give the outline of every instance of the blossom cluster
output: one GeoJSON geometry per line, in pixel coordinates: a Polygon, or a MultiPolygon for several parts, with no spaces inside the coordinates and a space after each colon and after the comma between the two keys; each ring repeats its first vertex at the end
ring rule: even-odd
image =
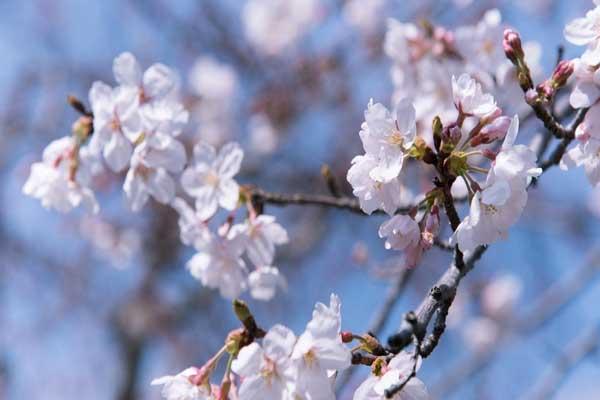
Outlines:
{"type": "MultiPolygon", "coordinates": [[[[445,124],[455,118],[456,114],[453,105],[451,78],[466,72],[483,85],[484,89],[492,93],[509,107],[514,103],[513,99],[522,97],[514,66],[506,60],[502,46],[502,36],[504,28],[499,11],[494,9],[485,13],[480,22],[472,26],[462,26],[453,31],[425,22],[420,25],[390,20],[384,46],[385,52],[394,62],[391,72],[394,85],[394,100],[408,96],[415,98],[416,118],[420,124],[427,126],[434,117],[439,116],[445,124]]],[[[542,70],[539,64],[541,53],[539,44],[530,42],[525,44],[527,59],[534,76],[538,76],[542,70]]],[[[519,107],[505,108],[506,113],[520,113],[527,105],[523,102],[518,102],[519,107]]],[[[424,140],[431,141],[430,137],[424,135],[424,140]]]]}
{"type": "Polygon", "coordinates": [[[571,43],[581,46],[585,45],[586,49],[580,57],[573,60],[575,85],[570,97],[570,105],[575,108],[589,108],[584,120],[577,128],[575,134],[577,141],[576,146],[569,150],[562,159],[561,168],[568,169],[577,166],[583,166],[589,182],[594,186],[600,185],[600,128],[600,37],[598,33],[598,27],[600,23],[600,1],[595,0],[596,7],[586,13],[585,17],[575,19],[566,26],[564,32],[565,38],[571,43]]]}
{"type": "Polygon", "coordinates": [[[94,82],[88,95],[93,113],[79,120],[74,128],[74,135],[53,142],[46,148],[42,162],[34,164],[31,175],[22,190],[27,194],[39,198],[44,206],[65,212],[82,204],[88,204],[93,211],[98,212],[98,206],[90,186],[92,177],[102,170],[101,158],[114,173],[128,170],[123,187],[132,211],[139,211],[151,196],[162,204],[168,204],[175,196],[175,182],[171,174],[180,173],[186,162],[186,154],[183,146],[176,138],[181,132],[188,119],[188,113],[177,99],[177,77],[174,71],[162,64],[155,64],[143,72],[135,57],[130,53],[123,53],[114,60],[113,71],[118,86],[112,87],[100,81],[94,82]]]}
{"type": "MultiPolygon", "coordinates": [[[[205,286],[218,289],[224,298],[235,298],[248,288],[252,297],[263,300],[271,300],[278,288],[285,287],[285,280],[273,264],[276,246],[288,242],[287,231],[270,215],[258,215],[249,203],[248,219],[234,225],[235,212],[240,206],[240,187],[234,178],[240,169],[244,153],[237,143],[226,143],[217,154],[214,147],[202,141],[194,147],[193,158],[188,165],[184,145],[177,139],[188,120],[188,113],[177,99],[178,79],[174,71],[162,64],[154,64],[143,73],[133,54],[123,53],[113,60],[113,73],[119,85],[115,87],[95,81],[90,90],[89,97],[92,110],[77,121],[73,129],[74,135],[54,141],[45,149],[42,162],[34,164],[23,191],[27,194],[40,199],[43,206],[67,212],[83,203],[96,213],[99,208],[91,187],[93,177],[104,170],[102,161],[114,172],[127,171],[123,187],[132,211],[140,211],[151,196],[160,203],[170,205],[178,211],[182,242],[199,251],[187,264],[189,272],[205,286]],[[228,221],[214,233],[208,228],[219,207],[231,213],[228,221]],[[176,175],[180,173],[181,189],[195,201],[193,209],[183,197],[177,196],[178,187],[176,175]],[[250,271],[244,258],[244,254],[255,267],[250,271]]],[[[235,84],[232,77],[217,66],[205,61],[194,68],[196,90],[215,104],[229,98],[235,84]],[[231,79],[217,86],[196,76],[208,68],[217,69],[231,79]]]]}
{"type": "Polygon", "coordinates": [[[268,55],[276,55],[287,49],[303,35],[316,21],[319,16],[321,7],[320,0],[250,0],[245,4],[242,15],[245,32],[248,41],[261,51],[268,55]]]}
{"type": "MultiPolygon", "coordinates": [[[[261,343],[254,341],[239,348],[243,336],[235,331],[230,335],[224,349],[200,368],[191,367],[174,376],[164,376],[153,381],[153,385],[163,385],[162,394],[166,400],[200,400],[232,397],[242,400],[268,399],[273,400],[309,399],[335,400],[334,384],[336,375],[351,365],[352,351],[345,345],[354,336],[341,330],[341,304],[338,296],[331,294],[329,305],[317,303],[305,330],[300,336],[296,336],[292,330],[280,324],[273,326],[264,336],[261,343]],[[225,349],[230,352],[231,370],[240,382],[239,386],[211,385],[210,380],[218,360],[224,353],[225,349]],[[223,390],[230,391],[224,395],[223,390]]],[[[367,400],[384,399],[386,391],[409,377],[418,368],[420,361],[407,352],[402,352],[387,361],[384,357],[377,359],[372,368],[373,372],[356,390],[353,400],[367,400]]],[[[411,377],[397,399],[425,400],[429,398],[425,385],[417,377],[411,377]]],[[[229,381],[230,377],[227,369],[223,382],[229,381]]]]}
{"type": "Polygon", "coordinates": [[[194,209],[183,198],[175,198],[172,204],[180,215],[179,222],[182,242],[195,248],[199,252],[186,264],[190,273],[204,285],[211,288],[218,288],[223,297],[233,299],[249,288],[254,299],[269,300],[274,296],[277,288],[285,286],[285,281],[273,263],[276,246],[288,243],[288,236],[286,230],[276,222],[275,217],[268,215],[257,215],[250,204],[249,216],[243,223],[233,224],[234,214],[214,234],[209,227],[209,221],[215,214],[219,207],[232,212],[237,208],[240,195],[239,184],[233,179],[239,170],[243,156],[243,151],[237,143],[229,143],[222,147],[218,153],[210,145],[200,142],[194,148],[194,163],[186,168],[181,176],[182,188],[195,200],[194,209]],[[256,268],[249,273],[243,257],[244,253],[256,268]]]}
{"type": "Polygon", "coordinates": [[[481,84],[466,73],[451,81],[453,102],[457,119],[443,127],[438,117],[434,122],[435,151],[416,135],[416,118],[415,107],[406,99],[400,100],[393,113],[380,104],[370,102],[365,113],[365,121],[360,132],[365,154],[355,157],[347,177],[364,211],[370,213],[377,209],[381,209],[393,217],[381,225],[379,235],[386,238],[386,248],[404,251],[406,267],[415,267],[423,252],[431,247],[439,231],[439,190],[435,189],[426,194],[424,200],[425,212],[419,215],[395,215],[402,190],[401,173],[407,158],[420,159],[428,163],[436,163],[441,157],[452,176],[462,178],[469,190],[471,207],[470,213],[457,228],[451,241],[457,244],[462,251],[470,252],[480,245],[489,244],[506,237],[507,231],[519,218],[527,202],[527,188],[532,178],[540,174],[535,153],[528,146],[515,144],[518,128],[518,117],[510,118],[503,115],[493,96],[483,91],[481,84]],[[493,160],[488,171],[479,165],[481,158],[493,160]],[[485,182],[478,182],[471,173],[486,173],[485,182]],[[489,146],[504,139],[500,149],[496,152],[489,146]]]}

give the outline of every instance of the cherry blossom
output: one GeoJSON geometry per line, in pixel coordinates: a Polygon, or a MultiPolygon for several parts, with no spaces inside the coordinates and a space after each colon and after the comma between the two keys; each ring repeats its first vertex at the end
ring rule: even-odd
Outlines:
{"type": "Polygon", "coordinates": [[[89,98],[94,116],[94,133],[90,141],[90,148],[102,153],[108,165],[113,171],[118,172],[128,166],[133,149],[133,143],[138,139],[142,132],[142,124],[137,102],[138,93],[134,88],[120,87],[112,88],[101,82],[94,82],[89,93],[89,98]]]}
{"type": "Polygon", "coordinates": [[[482,86],[467,74],[463,74],[457,79],[452,76],[452,87],[455,107],[463,114],[469,116],[474,116],[482,118],[491,114],[497,109],[496,103],[492,95],[487,93],[483,93],[482,86]]]}
{"type": "Polygon", "coordinates": [[[341,306],[340,299],[333,293],[330,298],[329,307],[321,303],[317,303],[313,312],[312,320],[308,323],[305,331],[299,338],[293,350],[292,357],[298,369],[297,385],[296,390],[301,398],[318,399],[336,399],[329,378],[328,370],[342,370],[350,366],[351,352],[342,342],[340,334],[341,318],[340,310],[341,306]]]}
{"type": "Polygon", "coordinates": [[[576,19],[567,24],[564,30],[564,34],[566,39],[573,44],[582,46],[586,45],[587,47],[581,58],[589,65],[598,65],[600,62],[600,0],[593,0],[596,7],[592,10],[588,11],[584,17],[576,19]]]}
{"type": "Polygon", "coordinates": [[[293,389],[295,384],[296,372],[290,357],[296,341],[296,337],[290,329],[281,325],[274,325],[267,333],[262,342],[262,347],[256,342],[242,348],[232,365],[232,370],[243,378],[238,394],[240,400],[267,399],[293,399],[293,389]]]}
{"type": "Polygon", "coordinates": [[[481,302],[482,308],[487,315],[496,319],[500,319],[510,317],[522,291],[522,282],[516,277],[512,275],[504,275],[493,280],[485,286],[481,294],[481,302]]]}
{"type": "Polygon", "coordinates": [[[208,56],[202,56],[196,60],[189,73],[188,80],[192,93],[199,97],[199,102],[192,109],[192,118],[197,124],[197,137],[215,146],[223,144],[232,137],[235,106],[235,101],[239,85],[239,79],[236,72],[232,66],[220,62],[208,56]]]}
{"type": "MultiPolygon", "coordinates": [[[[382,400],[386,399],[385,390],[403,382],[406,378],[412,374],[415,361],[412,355],[408,352],[402,351],[391,360],[388,365],[384,366],[378,375],[371,375],[358,387],[353,396],[353,400],[382,400]]],[[[391,398],[395,400],[425,400],[429,399],[429,395],[426,386],[421,380],[416,377],[412,377],[401,390],[391,398]]],[[[420,367],[420,358],[417,362],[416,370],[420,367]]]]}
{"type": "Polygon", "coordinates": [[[247,238],[246,243],[246,251],[249,258],[256,267],[272,265],[275,253],[275,246],[287,243],[289,240],[286,230],[279,224],[275,221],[275,217],[263,214],[256,217],[251,217],[243,224],[239,224],[232,227],[232,232],[243,235],[247,238]]]}
{"type": "Polygon", "coordinates": [[[52,142],[44,149],[42,161],[34,163],[31,167],[31,172],[22,189],[24,194],[39,199],[43,207],[49,209],[54,209],[61,212],[67,212],[83,204],[90,211],[97,213],[99,208],[92,190],[88,187],[92,176],[99,172],[100,166],[95,158],[87,148],[77,149],[73,137],[63,137],[52,142]]]}
{"type": "Polygon", "coordinates": [[[248,275],[248,285],[251,296],[255,299],[265,301],[271,300],[275,295],[278,288],[287,289],[287,284],[285,278],[282,276],[277,268],[272,266],[263,266],[257,268],[248,275]]]}
{"type": "Polygon", "coordinates": [[[418,262],[422,253],[421,239],[421,229],[415,220],[408,216],[404,215],[396,215],[381,225],[379,229],[379,237],[386,238],[385,247],[387,249],[399,250],[405,252],[405,258],[406,266],[410,268],[414,267],[418,262]]]}
{"type": "Polygon", "coordinates": [[[210,388],[205,385],[196,385],[190,380],[200,372],[196,367],[191,367],[173,376],[166,376],[152,380],[151,385],[163,385],[162,391],[161,393],[164,399],[169,400],[209,400],[214,398],[211,394],[210,388]]]}
{"type": "Polygon", "coordinates": [[[269,55],[275,55],[289,47],[305,33],[313,24],[319,16],[320,0],[249,0],[244,6],[242,18],[247,39],[257,48],[269,55]],[[276,36],[272,32],[277,32],[276,36]]]}
{"type": "Polygon", "coordinates": [[[590,138],[582,142],[578,143],[575,147],[567,151],[567,152],[563,157],[560,164],[561,169],[566,170],[576,166],[583,166],[589,182],[594,186],[598,186],[600,183],[600,140],[594,138],[590,138]]]}
{"type": "Polygon", "coordinates": [[[347,174],[347,179],[353,188],[353,194],[358,197],[361,208],[365,213],[370,214],[379,209],[384,210],[387,214],[392,215],[397,210],[402,193],[403,188],[398,179],[394,179],[386,183],[384,183],[374,180],[371,176],[371,171],[378,166],[378,160],[373,155],[366,155],[356,156],[352,161],[352,165],[347,174]]]}
{"type": "Polygon", "coordinates": [[[202,219],[206,220],[212,217],[220,206],[227,210],[234,210],[237,206],[239,195],[239,186],[233,178],[239,170],[243,156],[243,151],[237,143],[229,143],[222,147],[218,154],[212,146],[201,142],[194,147],[194,164],[185,169],[181,177],[181,182],[185,191],[196,199],[196,209],[202,219]]]}
{"type": "Polygon", "coordinates": [[[175,198],[171,203],[172,207],[178,212],[179,216],[178,222],[180,230],[180,236],[181,240],[184,244],[193,246],[197,249],[202,249],[203,247],[210,238],[211,233],[206,223],[194,209],[188,205],[186,201],[180,198],[175,198]]]}
{"type": "Polygon", "coordinates": [[[231,299],[238,297],[247,288],[246,275],[246,265],[241,257],[245,249],[245,244],[246,238],[242,235],[229,235],[227,236],[211,235],[202,246],[198,253],[187,262],[186,266],[190,273],[204,285],[210,288],[218,288],[222,296],[226,298],[231,299]]]}
{"type": "Polygon", "coordinates": [[[180,142],[167,135],[157,134],[151,139],[146,139],[136,147],[132,156],[130,168],[126,176],[123,187],[132,211],[140,211],[150,196],[162,204],[167,204],[175,197],[175,182],[170,173],[177,173],[181,171],[186,161],[185,149],[180,142]]]}
{"type": "Polygon", "coordinates": [[[398,177],[401,171],[406,151],[411,147],[416,136],[415,109],[410,100],[404,99],[398,102],[393,114],[384,106],[379,103],[374,104],[372,98],[365,112],[365,120],[359,133],[365,152],[377,158],[378,164],[370,173],[371,178],[377,181],[386,183],[398,177]]]}
{"type": "Polygon", "coordinates": [[[135,57],[130,52],[124,52],[117,57],[113,62],[113,72],[116,80],[121,86],[133,88],[137,89],[140,103],[145,103],[157,101],[164,99],[176,88],[176,84],[175,73],[168,67],[159,63],[153,65],[142,73],[141,67],[135,57]]]}
{"type": "Polygon", "coordinates": [[[470,213],[461,223],[452,238],[452,243],[457,243],[462,251],[471,252],[479,245],[492,243],[506,238],[508,228],[516,223],[523,211],[527,201],[527,186],[532,177],[540,175],[542,170],[537,167],[535,153],[525,145],[514,145],[518,129],[518,117],[515,116],[508,131],[501,150],[488,174],[483,190],[476,193],[471,201],[470,213]]]}

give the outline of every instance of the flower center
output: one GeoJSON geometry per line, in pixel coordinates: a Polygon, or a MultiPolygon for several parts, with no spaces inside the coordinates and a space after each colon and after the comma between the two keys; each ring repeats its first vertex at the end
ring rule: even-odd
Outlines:
{"type": "Polygon", "coordinates": [[[482,49],[485,54],[489,54],[488,55],[493,53],[495,47],[493,42],[490,40],[485,40],[483,44],[482,49]]]}
{"type": "Polygon", "coordinates": [[[204,177],[204,183],[208,185],[213,187],[217,187],[219,183],[219,176],[213,171],[209,171],[204,177]]]}
{"type": "Polygon", "coordinates": [[[404,138],[401,132],[396,130],[389,136],[387,140],[390,145],[398,146],[402,146],[404,141],[404,138]]]}
{"type": "Polygon", "coordinates": [[[276,365],[274,361],[269,358],[265,357],[264,358],[264,365],[262,369],[261,370],[261,374],[263,378],[267,383],[267,385],[271,385],[273,378],[277,376],[276,365]]]}
{"type": "Polygon", "coordinates": [[[314,351],[314,349],[310,349],[309,351],[304,354],[304,359],[306,364],[310,367],[316,362],[316,355],[314,351]]]}
{"type": "Polygon", "coordinates": [[[484,208],[487,214],[489,214],[494,215],[498,213],[498,208],[493,205],[484,204],[484,208]]]}

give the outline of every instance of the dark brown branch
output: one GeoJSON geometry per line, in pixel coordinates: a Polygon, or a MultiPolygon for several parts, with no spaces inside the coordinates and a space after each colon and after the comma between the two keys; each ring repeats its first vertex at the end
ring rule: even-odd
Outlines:
{"type": "Polygon", "coordinates": [[[486,246],[479,246],[467,260],[465,260],[462,268],[458,268],[456,264],[456,259],[431,289],[429,293],[417,309],[416,313],[417,317],[417,322],[413,324],[403,321],[398,332],[388,338],[388,344],[391,351],[397,353],[409,344],[413,335],[422,340],[426,333],[428,326],[436,312],[444,305],[452,302],[461,279],[470,271],[486,250],[486,246]]]}

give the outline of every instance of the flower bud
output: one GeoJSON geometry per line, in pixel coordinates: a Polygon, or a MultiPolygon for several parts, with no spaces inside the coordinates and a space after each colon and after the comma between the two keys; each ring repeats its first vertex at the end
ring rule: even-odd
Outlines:
{"type": "Polygon", "coordinates": [[[497,118],[489,124],[484,126],[478,134],[470,142],[471,146],[475,147],[481,144],[488,144],[496,140],[502,139],[506,134],[511,123],[511,118],[506,116],[502,116],[497,118]]]}
{"type": "Polygon", "coordinates": [[[569,78],[574,72],[574,63],[569,60],[562,60],[556,67],[552,75],[553,86],[557,89],[564,86],[569,78]]]}
{"type": "Polygon", "coordinates": [[[344,331],[340,333],[341,337],[343,343],[349,343],[353,341],[354,337],[354,335],[349,331],[344,331]]]}
{"type": "Polygon", "coordinates": [[[507,29],[504,31],[503,44],[503,48],[506,56],[514,65],[518,65],[524,58],[524,54],[520,37],[518,32],[511,29],[507,29]]]}

